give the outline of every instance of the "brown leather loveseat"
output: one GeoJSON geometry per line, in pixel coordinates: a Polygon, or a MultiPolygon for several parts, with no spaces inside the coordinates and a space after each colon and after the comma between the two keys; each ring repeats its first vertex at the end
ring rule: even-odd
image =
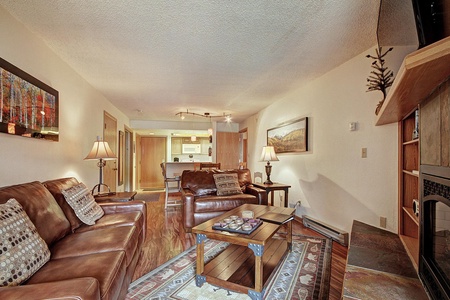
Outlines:
{"type": "Polygon", "coordinates": [[[37,181],[0,188],[0,205],[5,203],[12,198],[17,200],[36,228],[37,232],[47,245],[50,252],[50,259],[33,274],[27,281],[18,286],[0,287],[0,299],[124,299],[133,276],[145,237],[146,219],[146,206],[143,201],[117,202],[100,203],[105,214],[92,225],[81,223],[60,192],[78,184],[76,178],[65,178],[48,181],[43,183],[37,181]]]}
{"type": "Polygon", "coordinates": [[[235,170],[186,170],[182,173],[181,182],[181,190],[183,205],[183,219],[185,230],[191,232],[192,227],[212,218],[220,215],[225,212],[244,204],[258,204],[267,205],[267,198],[265,190],[256,187],[252,185],[251,174],[249,169],[237,169],[235,170]],[[217,196],[217,189],[213,175],[223,173],[237,173],[238,181],[242,194],[222,196],[217,196]]]}

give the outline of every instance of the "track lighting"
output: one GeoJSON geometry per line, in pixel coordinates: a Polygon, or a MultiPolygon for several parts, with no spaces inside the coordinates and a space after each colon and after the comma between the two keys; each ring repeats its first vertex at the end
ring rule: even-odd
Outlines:
{"type": "Polygon", "coordinates": [[[222,115],[211,115],[210,113],[206,112],[204,114],[200,114],[191,112],[190,113],[187,109],[186,112],[179,112],[175,114],[180,117],[183,121],[184,120],[186,115],[189,115],[207,118],[213,119],[211,118],[218,118],[223,117],[227,123],[230,123],[232,121],[231,118],[231,114],[227,114],[223,113],[222,115]]]}

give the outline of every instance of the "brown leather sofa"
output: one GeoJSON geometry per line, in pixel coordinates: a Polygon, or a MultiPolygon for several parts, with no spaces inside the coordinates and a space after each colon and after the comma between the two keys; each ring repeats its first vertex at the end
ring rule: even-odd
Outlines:
{"type": "Polygon", "coordinates": [[[37,181],[18,185],[0,188],[0,203],[4,203],[14,197],[22,206],[39,233],[49,247],[51,254],[50,260],[46,263],[22,285],[18,286],[0,288],[0,299],[124,299],[135,269],[145,237],[146,219],[146,204],[142,201],[100,203],[105,213],[95,224],[90,226],[81,223],[62,195],[60,190],[69,188],[79,182],[74,178],[65,178],[48,181],[43,183],[37,181]]]}
{"type": "Polygon", "coordinates": [[[183,205],[183,221],[186,232],[191,232],[192,227],[212,218],[220,215],[225,212],[244,204],[258,204],[267,205],[267,198],[265,190],[256,187],[252,185],[251,174],[249,169],[237,170],[187,170],[183,171],[181,179],[181,190],[183,205]],[[218,173],[237,173],[239,184],[243,193],[234,195],[222,196],[218,196],[213,174],[218,173]]]}

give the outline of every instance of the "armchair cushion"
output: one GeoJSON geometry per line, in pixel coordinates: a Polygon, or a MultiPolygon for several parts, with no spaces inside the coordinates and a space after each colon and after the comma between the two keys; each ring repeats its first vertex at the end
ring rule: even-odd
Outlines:
{"type": "Polygon", "coordinates": [[[0,205],[0,286],[15,286],[20,284],[28,279],[48,261],[50,257],[50,252],[46,243],[39,235],[35,227],[17,200],[13,198],[0,205]]]}
{"type": "Polygon", "coordinates": [[[225,196],[229,195],[242,194],[242,192],[241,188],[239,184],[237,173],[228,173],[230,174],[224,173],[226,174],[215,174],[213,175],[217,190],[217,195],[220,196],[225,196]]]}

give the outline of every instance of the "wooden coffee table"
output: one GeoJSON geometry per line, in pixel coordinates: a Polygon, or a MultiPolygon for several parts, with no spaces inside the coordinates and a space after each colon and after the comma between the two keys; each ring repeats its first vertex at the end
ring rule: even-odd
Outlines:
{"type": "Polygon", "coordinates": [[[196,226],[192,228],[192,232],[196,234],[197,253],[196,270],[196,285],[200,287],[206,282],[242,293],[246,293],[253,299],[262,299],[265,292],[265,286],[274,271],[285,256],[292,248],[292,222],[286,222],[287,230],[286,239],[272,239],[273,235],[284,225],[265,222],[250,234],[232,233],[213,229],[212,225],[225,218],[234,215],[241,216],[243,210],[253,211],[256,218],[268,212],[273,212],[288,215],[294,215],[295,208],[288,208],[260,205],[245,204],[226,213],[196,226]],[[207,238],[231,243],[224,251],[204,266],[204,242],[207,238]]]}

